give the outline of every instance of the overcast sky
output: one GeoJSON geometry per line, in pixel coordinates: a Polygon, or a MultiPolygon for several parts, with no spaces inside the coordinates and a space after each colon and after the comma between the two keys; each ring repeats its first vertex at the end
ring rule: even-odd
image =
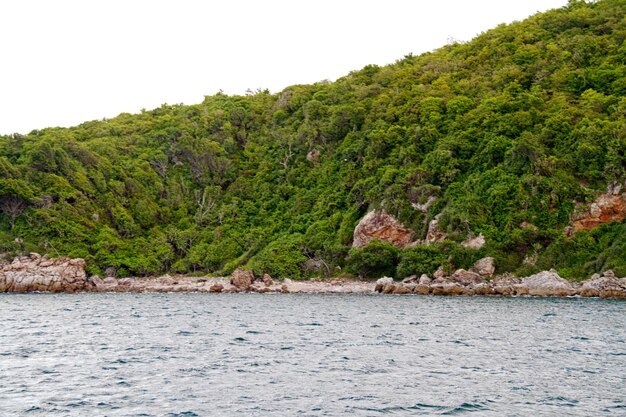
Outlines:
{"type": "Polygon", "coordinates": [[[409,53],[418,54],[438,48],[451,39],[466,41],[499,24],[523,19],[532,14],[565,5],[568,0],[428,0],[293,0],[289,1],[273,0],[171,0],[1,0],[0,8],[0,134],[23,133],[49,126],[71,126],[89,120],[113,117],[122,112],[136,112],[157,107],[164,103],[197,103],[221,90],[228,94],[240,94],[260,88],[276,92],[290,85],[335,79],[369,64],[390,64],[409,53]]]}

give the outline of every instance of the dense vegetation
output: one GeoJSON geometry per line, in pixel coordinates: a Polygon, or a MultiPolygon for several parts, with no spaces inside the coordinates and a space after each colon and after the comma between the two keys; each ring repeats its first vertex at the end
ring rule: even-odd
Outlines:
{"type": "Polygon", "coordinates": [[[525,273],[556,266],[563,275],[577,279],[609,267],[626,276],[626,224],[614,223],[566,237],[563,231],[577,203],[590,202],[610,184],[626,181],[626,0],[579,1],[564,7],[485,32],[470,42],[451,44],[431,53],[406,57],[387,67],[368,66],[336,81],[292,86],[275,95],[263,90],[243,96],[211,95],[198,105],[168,105],[136,115],[122,114],[114,119],[88,122],[74,128],[52,128],[0,137],[0,251],[9,254],[32,251],[86,258],[93,274],[115,266],[119,276],[183,272],[229,272],[241,264],[277,276],[299,277],[314,274],[352,273],[367,276],[432,272],[438,265],[462,267],[485,255],[495,256],[498,270],[525,273]],[[378,241],[362,249],[350,249],[354,226],[369,209],[382,207],[424,238],[429,220],[441,212],[439,227],[448,234],[447,242],[403,250],[378,241]],[[462,248],[457,242],[482,232],[488,244],[477,252],[462,248]],[[410,204],[423,203],[436,196],[426,214],[410,204]]]}

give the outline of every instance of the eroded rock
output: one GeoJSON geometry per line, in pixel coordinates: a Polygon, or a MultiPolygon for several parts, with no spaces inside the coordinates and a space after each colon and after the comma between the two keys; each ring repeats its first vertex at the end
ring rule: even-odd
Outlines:
{"type": "Polygon", "coordinates": [[[482,277],[478,273],[461,269],[459,269],[452,274],[451,279],[453,281],[465,285],[473,284],[478,283],[482,281],[482,277]]]}
{"type": "Polygon", "coordinates": [[[516,285],[517,294],[520,295],[547,296],[569,296],[575,294],[575,289],[573,285],[559,276],[555,270],[551,270],[549,271],[543,271],[539,273],[522,279],[520,284],[516,285]]]}
{"type": "Polygon", "coordinates": [[[584,297],[622,298],[626,298],[626,288],[622,283],[620,279],[618,278],[611,272],[608,276],[606,271],[603,276],[595,275],[590,279],[584,282],[583,283],[579,291],[580,295],[584,297]]]}
{"type": "Polygon", "coordinates": [[[254,275],[252,271],[246,270],[238,268],[232,273],[230,283],[238,289],[245,290],[249,288],[252,284],[254,280],[254,275]]]}
{"type": "Polygon", "coordinates": [[[383,210],[373,210],[363,217],[354,230],[353,241],[353,248],[359,248],[365,246],[372,240],[377,239],[381,241],[388,242],[398,247],[408,247],[412,242],[413,231],[405,227],[396,219],[383,210]]]}
{"type": "Polygon", "coordinates": [[[575,231],[592,229],[600,225],[614,221],[619,221],[626,218],[626,194],[620,194],[616,195],[609,190],[609,192],[600,196],[583,211],[580,211],[572,217],[572,225],[575,231]]]}
{"type": "Polygon", "coordinates": [[[486,257],[481,259],[476,262],[471,270],[477,273],[483,277],[492,277],[495,272],[495,262],[493,257],[486,257]]]}
{"type": "Polygon", "coordinates": [[[73,292],[87,290],[94,285],[87,279],[85,271],[85,261],[81,259],[72,259],[65,257],[50,260],[32,252],[29,256],[16,257],[11,263],[3,266],[0,270],[0,292],[30,292],[35,291],[58,292],[73,292]]]}

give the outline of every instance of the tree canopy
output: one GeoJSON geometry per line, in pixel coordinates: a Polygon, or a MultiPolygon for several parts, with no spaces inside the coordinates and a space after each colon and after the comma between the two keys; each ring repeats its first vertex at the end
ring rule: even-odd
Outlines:
{"type": "Polygon", "coordinates": [[[567,236],[564,232],[578,203],[589,203],[610,185],[626,183],[626,0],[602,0],[595,2],[571,1],[567,6],[490,30],[465,43],[454,43],[420,56],[409,55],[386,67],[370,65],[333,82],[291,86],[276,94],[261,90],[241,97],[216,94],[195,105],[164,105],[156,109],[67,128],[50,128],[0,137],[0,253],[34,251],[85,258],[93,274],[114,266],[119,276],[159,274],[165,272],[229,272],[242,265],[290,278],[337,271],[407,274],[412,271],[429,272],[441,262],[460,267],[483,255],[495,256],[499,271],[527,272],[556,266],[563,275],[577,279],[609,267],[626,276],[626,223],[613,223],[567,236]],[[358,220],[372,208],[383,208],[415,232],[416,239],[425,238],[429,221],[439,214],[439,227],[448,234],[447,241],[426,249],[396,249],[379,242],[360,250],[351,250],[352,233],[358,220]],[[463,251],[457,243],[482,232],[488,244],[474,254],[463,251]],[[310,270],[311,259],[325,266],[320,270],[310,270]],[[414,208],[431,200],[426,212],[414,208]]]}

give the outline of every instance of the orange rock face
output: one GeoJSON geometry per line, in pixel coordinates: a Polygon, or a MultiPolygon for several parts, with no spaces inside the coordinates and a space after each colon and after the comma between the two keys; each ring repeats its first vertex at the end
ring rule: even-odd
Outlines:
{"type": "Polygon", "coordinates": [[[377,239],[383,241],[389,242],[398,247],[404,247],[409,246],[412,242],[412,237],[413,233],[411,229],[406,228],[396,219],[382,210],[381,211],[373,210],[366,215],[359,223],[355,229],[353,237],[353,247],[358,248],[363,247],[372,240],[377,239]]]}
{"type": "Polygon", "coordinates": [[[574,217],[573,222],[574,230],[588,230],[596,227],[602,224],[614,221],[620,221],[626,217],[626,194],[616,195],[604,194],[591,204],[588,210],[574,217]]]}

